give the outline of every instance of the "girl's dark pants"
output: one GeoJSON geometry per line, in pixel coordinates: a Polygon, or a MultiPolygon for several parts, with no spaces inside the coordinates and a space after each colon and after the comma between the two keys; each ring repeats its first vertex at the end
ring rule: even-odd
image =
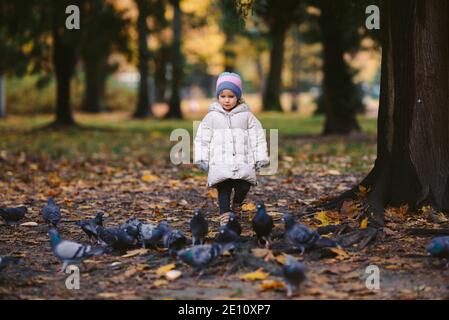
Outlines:
{"type": "Polygon", "coordinates": [[[217,184],[216,187],[218,191],[218,198],[220,214],[226,213],[231,211],[231,193],[234,188],[234,204],[242,204],[252,184],[244,180],[238,179],[227,179],[217,184]]]}

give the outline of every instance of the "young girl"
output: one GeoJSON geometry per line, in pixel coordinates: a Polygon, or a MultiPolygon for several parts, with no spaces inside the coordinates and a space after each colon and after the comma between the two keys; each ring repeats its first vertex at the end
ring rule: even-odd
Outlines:
{"type": "Polygon", "coordinates": [[[264,131],[261,124],[250,111],[248,105],[243,102],[242,97],[243,86],[240,76],[235,73],[225,72],[219,75],[216,85],[216,96],[218,101],[213,103],[209,106],[208,113],[199,125],[194,144],[195,152],[194,161],[200,168],[208,173],[208,186],[217,188],[221,224],[227,223],[231,211],[239,217],[242,204],[251,186],[256,184],[256,171],[268,164],[267,145],[264,131]],[[234,196],[231,204],[231,194],[234,190],[234,196]]]}

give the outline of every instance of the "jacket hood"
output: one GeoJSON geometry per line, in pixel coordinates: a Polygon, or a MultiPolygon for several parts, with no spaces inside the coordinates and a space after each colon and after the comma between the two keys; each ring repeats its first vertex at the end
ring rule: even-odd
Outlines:
{"type": "Polygon", "coordinates": [[[208,112],[215,112],[213,111],[219,112],[225,114],[237,114],[237,113],[249,111],[249,107],[247,104],[243,103],[239,104],[230,111],[228,112],[225,110],[223,108],[218,102],[215,102],[211,104],[208,109],[208,112]]]}

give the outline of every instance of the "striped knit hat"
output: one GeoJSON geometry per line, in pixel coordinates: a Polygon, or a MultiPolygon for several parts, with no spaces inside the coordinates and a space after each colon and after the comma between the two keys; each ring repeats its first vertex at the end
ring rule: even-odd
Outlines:
{"type": "Polygon", "coordinates": [[[218,97],[221,92],[226,89],[230,90],[236,95],[237,99],[240,99],[242,95],[243,89],[241,77],[238,74],[230,72],[224,72],[219,75],[219,76],[217,80],[216,87],[216,96],[218,97]]]}

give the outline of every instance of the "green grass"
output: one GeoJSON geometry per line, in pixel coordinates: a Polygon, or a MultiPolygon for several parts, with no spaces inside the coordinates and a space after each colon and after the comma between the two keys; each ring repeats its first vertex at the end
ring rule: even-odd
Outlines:
{"type": "MultiPolygon", "coordinates": [[[[53,159],[82,160],[99,160],[106,159],[111,162],[127,161],[129,155],[143,163],[151,164],[156,159],[163,159],[169,161],[169,151],[175,143],[169,140],[170,134],[174,129],[181,128],[186,129],[192,134],[192,120],[162,120],[158,119],[138,120],[130,119],[127,114],[119,113],[110,113],[97,116],[81,114],[76,115],[77,122],[83,127],[52,131],[39,129],[52,121],[52,117],[47,115],[41,115],[34,117],[10,117],[0,121],[0,133],[3,137],[0,141],[0,152],[8,152],[15,155],[24,154],[53,159]]],[[[340,137],[324,138],[320,136],[324,118],[320,116],[307,117],[290,113],[285,114],[275,113],[263,113],[257,115],[266,129],[279,129],[279,156],[289,156],[294,158],[294,164],[317,164],[344,172],[350,172],[354,171],[365,172],[372,163],[375,152],[375,144],[376,120],[361,117],[359,121],[365,133],[365,139],[359,139],[351,137],[340,137]]],[[[185,175],[192,174],[186,171],[185,175]]]]}

